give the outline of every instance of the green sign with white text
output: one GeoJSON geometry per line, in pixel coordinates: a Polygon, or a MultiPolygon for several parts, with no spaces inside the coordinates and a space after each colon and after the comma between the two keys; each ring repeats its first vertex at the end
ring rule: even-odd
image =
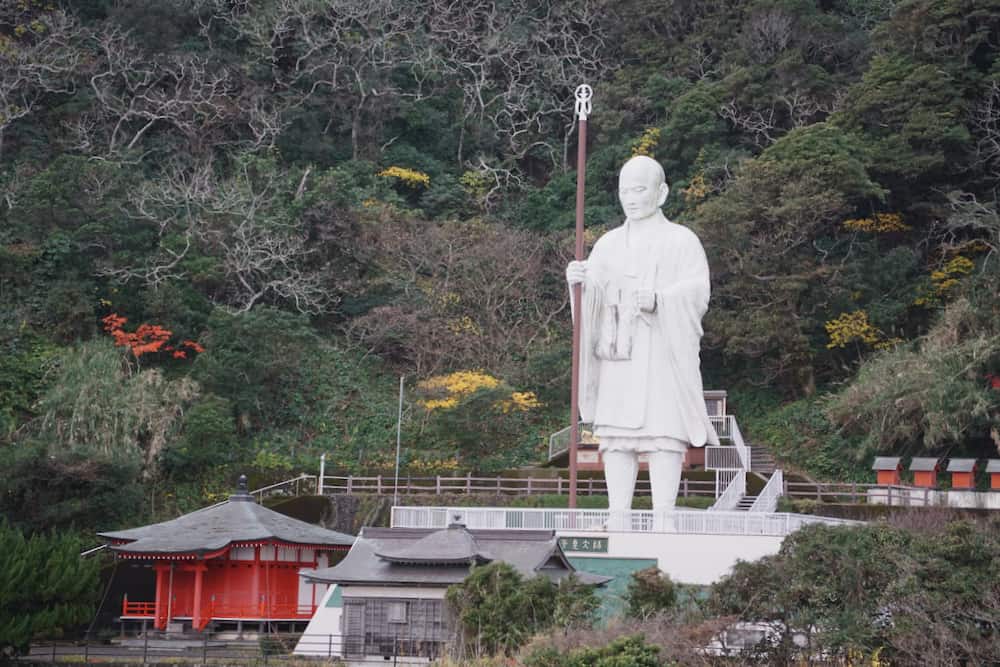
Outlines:
{"type": "Polygon", "coordinates": [[[608,537],[559,537],[559,544],[563,551],[570,552],[597,553],[608,553],[608,537]]]}

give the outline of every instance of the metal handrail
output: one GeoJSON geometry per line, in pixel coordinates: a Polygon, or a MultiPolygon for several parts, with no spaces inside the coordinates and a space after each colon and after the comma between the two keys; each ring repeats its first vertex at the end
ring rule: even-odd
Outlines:
{"type": "Polygon", "coordinates": [[[731,429],[730,437],[739,454],[744,470],[751,471],[751,464],[750,451],[744,442],[742,434],[736,421],[735,417],[729,416],[732,417],[730,425],[731,429]]]}
{"type": "Polygon", "coordinates": [[[735,475],[723,493],[709,509],[711,511],[729,511],[734,509],[738,504],[741,498],[746,495],[746,470],[739,470],[735,475]]]}
{"type": "Polygon", "coordinates": [[[750,512],[773,512],[777,506],[777,500],[783,493],[784,484],[783,477],[783,473],[781,469],[776,469],[754,502],[749,509],[750,512]]]}

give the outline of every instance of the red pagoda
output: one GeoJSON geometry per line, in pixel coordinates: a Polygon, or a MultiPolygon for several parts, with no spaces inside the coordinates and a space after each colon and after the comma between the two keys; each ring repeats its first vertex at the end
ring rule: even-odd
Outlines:
{"type": "Polygon", "coordinates": [[[141,561],[156,572],[155,599],[147,602],[123,598],[121,622],[139,621],[144,628],[149,621],[159,630],[191,628],[199,632],[208,626],[236,625],[242,631],[243,623],[308,622],[326,588],[307,583],[298,576],[301,569],[324,568],[339,560],[350,548],[356,538],[292,518],[259,505],[247,491],[246,477],[241,475],[239,489],[228,501],[168,521],[121,531],[100,533],[119,559],[141,561]]]}

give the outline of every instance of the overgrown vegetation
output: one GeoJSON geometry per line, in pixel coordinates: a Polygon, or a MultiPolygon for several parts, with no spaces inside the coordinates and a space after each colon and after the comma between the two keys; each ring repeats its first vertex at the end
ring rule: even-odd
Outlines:
{"type": "Polygon", "coordinates": [[[564,631],[580,627],[590,627],[595,620],[598,602],[592,588],[579,582],[573,575],[554,583],[543,574],[527,580],[507,563],[495,562],[481,567],[475,567],[462,583],[449,588],[447,598],[460,628],[460,639],[466,652],[471,656],[504,654],[508,655],[516,651],[534,635],[554,628],[564,631]]]}
{"type": "Polygon", "coordinates": [[[6,661],[10,656],[25,652],[34,637],[52,638],[74,630],[92,620],[97,608],[100,561],[95,558],[80,558],[83,542],[72,535],[36,535],[28,537],[5,521],[0,521],[0,661],[6,661]]]}
{"type": "Polygon", "coordinates": [[[595,87],[586,200],[588,239],[619,222],[614,175],[629,154],[649,154],[663,163],[672,187],[667,214],[699,232],[710,258],[714,284],[701,361],[707,385],[735,390],[732,404],[750,438],[771,446],[785,464],[824,479],[866,479],[872,453],[995,456],[1000,405],[996,273],[1000,236],[995,185],[1000,171],[999,7],[965,0],[715,0],[654,5],[639,0],[462,2],[211,0],[93,2],[25,0],[0,7],[0,463],[16,474],[0,478],[0,513],[31,531],[57,526],[112,529],[219,499],[241,471],[263,484],[315,467],[319,453],[328,453],[328,470],[383,472],[391,467],[399,374],[407,377],[403,471],[492,471],[541,461],[547,435],[566,424],[570,318],[562,269],[570,254],[574,183],[572,89],[584,79],[595,87]],[[451,395],[441,389],[455,377],[492,377],[497,384],[451,395]]]}

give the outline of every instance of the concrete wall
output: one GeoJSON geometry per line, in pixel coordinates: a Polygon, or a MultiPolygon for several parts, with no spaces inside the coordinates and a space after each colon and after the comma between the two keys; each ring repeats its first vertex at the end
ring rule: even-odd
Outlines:
{"type": "Polygon", "coordinates": [[[981,492],[965,490],[944,490],[904,487],[870,488],[867,493],[868,504],[915,507],[945,507],[971,509],[1000,510],[1000,492],[993,491],[981,492]]]}
{"type": "Polygon", "coordinates": [[[606,537],[608,541],[608,552],[603,554],[566,551],[568,557],[585,556],[589,558],[603,558],[655,559],[659,568],[673,580],[679,583],[709,585],[729,573],[738,560],[750,561],[777,553],[784,538],[775,536],[711,535],[657,533],[616,533],[573,531],[557,531],[560,537],[606,537]]]}

